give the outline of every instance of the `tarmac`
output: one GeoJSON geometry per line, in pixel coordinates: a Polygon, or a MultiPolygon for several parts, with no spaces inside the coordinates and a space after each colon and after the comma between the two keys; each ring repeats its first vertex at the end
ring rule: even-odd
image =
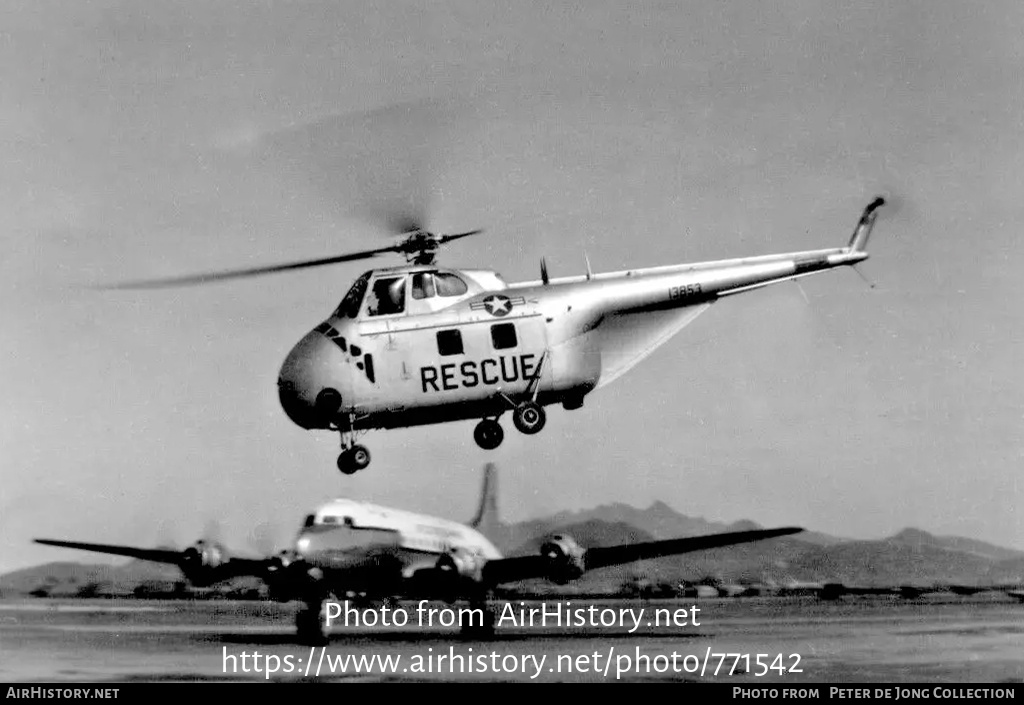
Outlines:
{"type": "Polygon", "coordinates": [[[494,603],[501,620],[493,640],[469,640],[460,636],[456,623],[459,606],[440,603],[398,603],[385,611],[340,604],[358,610],[336,619],[326,648],[296,644],[294,630],[295,605],[264,602],[34,599],[0,601],[0,680],[11,682],[254,681],[609,681],[733,682],[738,684],[879,683],[1024,683],[1024,606],[1004,596],[923,598],[851,597],[825,602],[811,597],[674,600],[577,600],[570,597],[541,601],[494,603]]]}

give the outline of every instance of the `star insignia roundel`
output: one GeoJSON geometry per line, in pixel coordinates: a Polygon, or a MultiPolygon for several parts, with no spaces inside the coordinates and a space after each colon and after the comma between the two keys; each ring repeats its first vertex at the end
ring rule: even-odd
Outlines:
{"type": "Polygon", "coordinates": [[[512,302],[508,297],[501,295],[490,295],[483,300],[483,304],[485,308],[491,315],[499,317],[507,315],[512,310],[512,302]]]}

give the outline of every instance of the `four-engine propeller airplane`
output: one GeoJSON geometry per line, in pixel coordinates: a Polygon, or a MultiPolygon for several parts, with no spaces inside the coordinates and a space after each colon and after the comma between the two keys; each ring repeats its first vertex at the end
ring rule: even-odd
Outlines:
{"type": "Polygon", "coordinates": [[[348,475],[368,466],[371,453],[355,439],[367,431],[480,418],[473,435],[480,448],[495,449],[505,437],[498,419],[509,410],[515,427],[524,434],[537,434],[546,424],[545,406],[560,403],[567,410],[579,409],[590,392],[618,378],[722,298],[867,260],[868,240],[883,198],[877,197],[865,208],[848,243],[843,247],[598,273],[561,278],[551,279],[542,260],[540,280],[507,284],[496,271],[440,268],[434,264],[439,246],[481,231],[438,236],[425,230],[415,218],[401,218],[404,240],[389,247],[296,263],[120,285],[129,288],[202,283],[363,259],[391,251],[406,255],[407,266],[369,270],[357,279],[334,312],[293,347],[281,367],[278,382],[280,404],[290,419],[304,429],[325,429],[340,433],[342,450],[336,465],[348,475]]]}
{"type": "Polygon", "coordinates": [[[494,615],[487,602],[496,586],[532,578],[545,578],[561,585],[579,577],[586,571],[637,561],[796,534],[804,529],[789,528],[743,531],[588,549],[583,549],[568,535],[549,536],[536,555],[504,558],[485,535],[497,525],[497,479],[493,465],[486,466],[481,500],[476,517],[467,524],[346,499],[326,503],[307,516],[292,548],[266,559],[231,558],[219,544],[202,541],[182,551],[40,539],[35,543],[103,553],[177,565],[187,580],[199,588],[237,577],[251,576],[264,580],[272,597],[280,601],[302,601],[296,619],[298,637],[305,642],[324,643],[328,630],[324,605],[331,595],[360,594],[371,601],[399,598],[438,599],[451,603],[465,599],[481,618],[464,626],[468,634],[487,636],[493,633],[494,615]]]}

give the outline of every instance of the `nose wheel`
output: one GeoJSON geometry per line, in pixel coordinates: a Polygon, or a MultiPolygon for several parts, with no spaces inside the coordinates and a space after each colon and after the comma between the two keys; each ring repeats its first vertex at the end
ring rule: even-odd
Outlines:
{"type": "Polygon", "coordinates": [[[502,443],[504,436],[504,432],[501,426],[496,420],[488,419],[484,419],[475,427],[474,434],[474,439],[478,446],[486,450],[492,450],[498,447],[502,443]]]}
{"type": "Polygon", "coordinates": [[[338,457],[337,462],[337,466],[340,471],[346,475],[350,475],[364,469],[369,465],[371,457],[369,451],[364,447],[360,445],[354,445],[343,451],[338,457]]]}

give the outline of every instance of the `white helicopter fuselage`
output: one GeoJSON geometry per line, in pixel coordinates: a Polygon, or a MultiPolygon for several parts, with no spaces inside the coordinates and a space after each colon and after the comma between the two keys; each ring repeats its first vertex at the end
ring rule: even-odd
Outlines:
{"type": "Polygon", "coordinates": [[[866,247],[882,198],[877,198],[866,207],[847,245],[843,247],[590,274],[550,280],[542,263],[542,280],[508,284],[494,271],[441,269],[430,264],[371,270],[358,279],[333,314],[299,342],[284,361],[278,381],[280,403],[290,418],[302,428],[337,430],[343,437],[338,469],[349,474],[369,465],[369,451],[353,442],[354,435],[372,428],[395,428],[479,418],[473,437],[482,449],[496,449],[505,435],[497,419],[510,410],[515,427],[524,434],[536,434],[545,426],[545,406],[560,402],[566,410],[579,408],[589,392],[618,378],[723,297],[861,262],[868,258],[866,247]]]}
{"type": "Polygon", "coordinates": [[[293,420],[304,428],[391,428],[499,415],[527,397],[542,405],[561,403],[567,408],[579,408],[586,394],[624,373],[723,296],[867,259],[867,252],[834,248],[766,256],[630,270],[507,285],[496,272],[419,266],[380,269],[365,273],[352,289],[396,293],[390,309],[381,306],[377,296],[350,294],[337,310],[293,349],[281,370],[281,402],[293,420]],[[443,277],[454,295],[429,294],[422,282],[443,277]],[[323,390],[333,390],[325,400],[323,390]]]}

